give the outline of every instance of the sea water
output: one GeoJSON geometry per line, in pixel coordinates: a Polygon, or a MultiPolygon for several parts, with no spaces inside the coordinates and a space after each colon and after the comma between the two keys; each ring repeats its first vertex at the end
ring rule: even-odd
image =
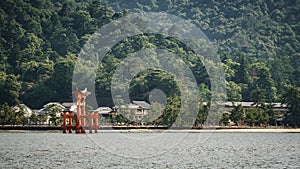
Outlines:
{"type": "Polygon", "coordinates": [[[143,132],[127,133],[113,132],[109,133],[105,132],[100,132],[96,134],[68,134],[45,132],[26,132],[22,133],[0,133],[0,168],[300,168],[300,133],[239,133],[223,132],[187,133],[183,132],[177,133],[153,133],[143,132]]]}

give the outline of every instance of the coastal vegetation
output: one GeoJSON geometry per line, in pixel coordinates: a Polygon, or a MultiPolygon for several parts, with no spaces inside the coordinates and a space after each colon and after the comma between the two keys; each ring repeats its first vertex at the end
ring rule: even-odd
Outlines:
{"type": "MultiPolygon", "coordinates": [[[[151,0],[143,3],[136,0],[126,2],[114,0],[110,1],[54,0],[0,0],[0,119],[2,124],[20,124],[24,122],[22,112],[16,115],[12,107],[23,103],[34,109],[40,108],[45,104],[52,101],[61,102],[72,102],[72,77],[76,59],[85,42],[102,26],[131,12],[166,12],[189,20],[205,33],[216,48],[217,52],[220,57],[225,71],[227,95],[227,101],[252,101],[262,106],[249,110],[246,114],[242,114],[242,108],[238,105],[228,114],[224,114],[221,120],[221,124],[228,125],[230,120],[239,125],[274,125],[275,116],[271,107],[264,103],[280,102],[288,106],[288,112],[283,117],[285,124],[292,126],[300,126],[300,16],[300,2],[288,0],[244,1],[240,0],[208,1],[186,0],[165,1],[159,0],[151,0]]],[[[155,34],[143,34],[128,38],[115,45],[99,65],[95,82],[97,102],[99,106],[113,106],[111,94],[111,80],[116,68],[129,54],[144,48],[152,48],[167,49],[179,54],[190,68],[195,76],[202,99],[195,125],[203,125],[207,117],[209,106],[202,103],[209,102],[211,97],[209,76],[201,60],[184,44],[175,39],[155,34]]],[[[156,88],[160,89],[166,93],[167,103],[163,114],[156,120],[157,124],[170,125],[178,113],[180,105],[180,94],[177,86],[172,76],[161,70],[152,69],[147,71],[141,72],[132,81],[130,87],[130,99],[149,101],[149,92],[156,88]]]]}

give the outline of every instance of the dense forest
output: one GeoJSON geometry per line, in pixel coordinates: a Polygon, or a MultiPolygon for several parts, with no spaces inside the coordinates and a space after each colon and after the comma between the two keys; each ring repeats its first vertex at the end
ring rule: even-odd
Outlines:
{"type": "MultiPolygon", "coordinates": [[[[257,103],[274,102],[286,103],[290,108],[290,117],[285,118],[292,120],[294,124],[299,124],[300,112],[300,0],[257,0],[253,1],[233,0],[225,0],[221,1],[213,0],[161,0],[139,1],[121,1],[113,0],[109,1],[55,0],[1,0],[0,5],[0,94],[0,104],[3,110],[23,102],[30,107],[36,109],[50,101],[63,102],[72,102],[72,76],[76,59],[81,49],[86,42],[99,28],[108,23],[132,12],[158,12],[163,11],[190,21],[202,30],[214,45],[222,61],[226,77],[227,101],[252,101],[257,103]]],[[[98,106],[113,106],[110,90],[111,80],[115,68],[127,55],[144,47],[155,47],[171,49],[185,56],[189,56],[191,68],[198,82],[203,101],[210,101],[210,83],[205,69],[199,58],[195,58],[191,52],[181,43],[171,38],[153,34],[143,34],[123,41],[114,47],[99,66],[95,83],[98,106]]],[[[130,95],[132,99],[147,100],[150,91],[155,88],[159,88],[168,93],[168,103],[171,104],[177,100],[176,85],[166,73],[158,70],[150,70],[140,73],[131,83],[130,95]]],[[[173,112],[166,107],[165,113],[173,112]]]]}

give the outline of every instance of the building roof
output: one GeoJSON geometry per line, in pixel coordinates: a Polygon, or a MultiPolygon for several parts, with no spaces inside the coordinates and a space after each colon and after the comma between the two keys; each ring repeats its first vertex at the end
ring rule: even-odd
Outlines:
{"type": "Polygon", "coordinates": [[[27,105],[23,104],[20,104],[18,105],[13,108],[15,112],[18,112],[22,110],[24,112],[24,116],[26,117],[30,117],[31,115],[35,113],[34,111],[30,109],[27,105]]]}
{"type": "Polygon", "coordinates": [[[72,102],[65,102],[61,104],[66,108],[70,108],[75,105],[76,107],[76,104],[72,102]]]}
{"type": "Polygon", "coordinates": [[[133,109],[141,108],[145,108],[143,106],[131,103],[128,105],[128,108],[135,108],[133,109]]]}
{"type": "Polygon", "coordinates": [[[150,106],[152,106],[148,103],[144,101],[132,101],[132,103],[136,105],[141,106],[145,109],[150,109],[150,106]]]}
{"type": "Polygon", "coordinates": [[[56,107],[58,108],[62,111],[66,109],[66,107],[65,107],[61,104],[57,102],[50,102],[46,104],[41,109],[37,111],[37,114],[41,115],[47,113],[48,110],[54,108],[52,107],[56,107]]]}
{"type": "Polygon", "coordinates": [[[95,110],[95,111],[99,113],[100,114],[107,114],[111,112],[113,110],[109,107],[100,107],[95,110]]]}
{"type": "Polygon", "coordinates": [[[150,109],[151,105],[148,103],[144,101],[131,101],[133,102],[127,105],[116,106],[112,108],[118,108],[116,109],[120,108],[127,109],[125,108],[134,109],[139,109],[137,108],[146,109],[150,109]]]}
{"type": "Polygon", "coordinates": [[[255,106],[255,103],[253,102],[226,102],[223,104],[227,107],[231,107],[240,105],[244,107],[251,107],[255,106]]]}
{"type": "Polygon", "coordinates": [[[50,102],[46,104],[42,107],[47,108],[51,106],[55,106],[54,105],[59,107],[63,109],[65,109],[65,107],[61,104],[58,102],[50,102]]]}
{"type": "Polygon", "coordinates": [[[269,103],[274,105],[272,106],[275,108],[287,108],[287,105],[286,104],[276,103],[269,103]]]}
{"type": "MultiPolygon", "coordinates": [[[[226,102],[225,101],[224,106],[229,107],[231,107],[240,105],[244,107],[255,107],[257,104],[254,102],[226,102]]],[[[274,108],[286,108],[287,106],[287,105],[279,103],[264,103],[267,105],[271,104],[271,106],[272,104],[274,108]]]]}

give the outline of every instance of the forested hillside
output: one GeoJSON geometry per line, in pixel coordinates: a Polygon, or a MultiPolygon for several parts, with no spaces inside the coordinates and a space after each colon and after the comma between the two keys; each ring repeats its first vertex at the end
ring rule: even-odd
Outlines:
{"type": "MultiPolygon", "coordinates": [[[[56,101],[61,102],[72,101],[72,77],[75,61],[81,49],[89,37],[102,26],[131,12],[154,12],[163,11],[189,20],[203,31],[216,47],[223,63],[226,76],[227,100],[232,101],[279,102],[290,86],[300,87],[300,0],[258,0],[254,1],[234,0],[213,1],[207,0],[200,1],[196,0],[173,0],[129,1],[93,1],[71,0],[64,1],[58,0],[0,0],[0,27],[1,31],[0,38],[0,104],[6,103],[11,106],[21,102],[33,108],[39,108],[44,104],[50,101],[56,101]]],[[[117,65],[124,56],[132,51],[136,51],[144,46],[165,46],[158,41],[162,37],[158,35],[142,35],[130,39],[115,47],[104,61],[99,66],[96,82],[97,97],[99,105],[112,105],[110,91],[110,82],[113,70],[110,70],[117,65]],[[134,42],[139,39],[139,44],[134,42]]],[[[150,89],[139,86],[149,81],[146,76],[156,76],[156,81],[147,85],[152,87],[161,79],[169,79],[164,73],[158,73],[154,71],[143,74],[132,82],[132,87],[141,90],[131,94],[134,99],[145,99],[145,95],[150,89]]],[[[208,101],[210,84],[203,66],[200,60],[194,59],[193,68],[200,90],[203,95],[204,100],[208,101]]],[[[166,39],[167,44],[183,54],[188,54],[183,45],[171,39],[166,39]]]]}

